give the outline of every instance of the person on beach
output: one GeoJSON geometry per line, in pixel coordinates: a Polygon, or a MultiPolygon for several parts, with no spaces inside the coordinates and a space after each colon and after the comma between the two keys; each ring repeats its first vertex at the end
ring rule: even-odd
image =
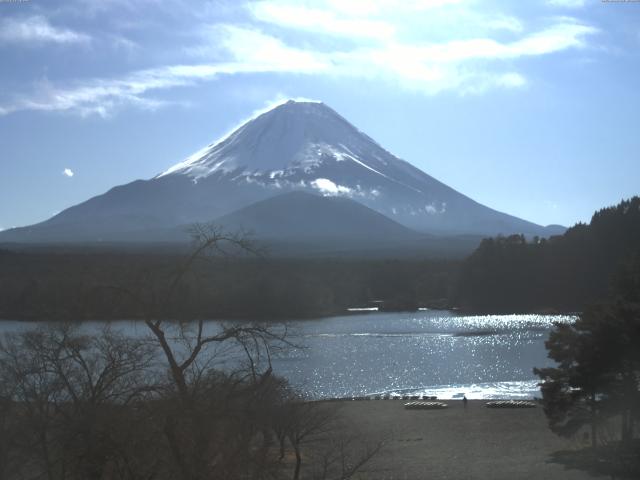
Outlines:
{"type": "Polygon", "coordinates": [[[467,408],[467,403],[468,401],[466,397],[466,394],[464,394],[463,397],[463,406],[466,411],[467,408]]]}

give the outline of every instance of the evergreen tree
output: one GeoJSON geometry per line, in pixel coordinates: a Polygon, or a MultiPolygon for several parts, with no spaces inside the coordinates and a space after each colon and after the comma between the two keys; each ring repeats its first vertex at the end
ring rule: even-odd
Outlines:
{"type": "Polygon", "coordinates": [[[551,429],[564,437],[573,435],[586,425],[590,425],[592,446],[597,446],[597,427],[599,423],[614,416],[620,418],[620,438],[624,443],[633,439],[635,424],[640,416],[640,304],[618,301],[612,304],[589,307],[574,325],[557,325],[546,344],[550,357],[557,362],[557,367],[533,370],[542,380],[541,385],[544,409],[551,429]]]}

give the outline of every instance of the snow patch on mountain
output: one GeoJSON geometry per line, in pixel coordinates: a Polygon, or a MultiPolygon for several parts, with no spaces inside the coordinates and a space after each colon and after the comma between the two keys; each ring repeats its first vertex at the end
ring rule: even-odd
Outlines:
{"type": "Polygon", "coordinates": [[[324,178],[319,178],[311,182],[311,185],[322,193],[327,196],[345,195],[349,195],[352,193],[352,189],[348,187],[336,184],[332,181],[328,179],[324,178]]]}
{"type": "Polygon", "coordinates": [[[442,202],[439,207],[437,205],[434,201],[433,203],[427,204],[424,208],[425,212],[432,215],[440,214],[444,214],[446,211],[446,202],[442,202]]]}
{"type": "Polygon", "coordinates": [[[338,161],[342,161],[345,159],[349,159],[361,166],[373,172],[386,178],[390,178],[375,169],[366,164],[362,161],[357,158],[355,154],[349,150],[349,148],[342,144],[339,146],[349,153],[345,153],[334,149],[330,149],[331,152],[335,157],[338,161]]]}

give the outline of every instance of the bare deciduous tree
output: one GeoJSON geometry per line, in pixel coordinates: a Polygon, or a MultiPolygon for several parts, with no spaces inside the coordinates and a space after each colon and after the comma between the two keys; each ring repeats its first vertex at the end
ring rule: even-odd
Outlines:
{"type": "Polygon", "coordinates": [[[24,464],[23,474],[50,478],[99,478],[118,452],[114,446],[118,416],[127,411],[130,404],[143,398],[153,387],[146,383],[154,351],[144,342],[135,340],[106,328],[97,336],[79,335],[77,327],[66,325],[54,325],[6,337],[0,344],[0,376],[3,387],[12,386],[7,399],[15,420],[19,421],[20,427],[6,449],[26,453],[29,461],[24,464]]]}
{"type": "Polygon", "coordinates": [[[83,335],[78,328],[65,325],[42,328],[8,337],[0,344],[0,469],[0,478],[95,479],[181,479],[186,480],[223,479],[305,478],[303,467],[309,466],[309,478],[350,478],[375,453],[375,448],[359,454],[352,438],[347,442],[331,405],[305,401],[286,382],[273,374],[271,359],[275,349],[292,347],[286,326],[251,322],[208,322],[193,312],[176,322],[167,319],[186,292],[185,283],[197,284],[200,262],[211,261],[211,254],[224,256],[254,251],[242,235],[229,235],[213,227],[197,225],[193,228],[194,250],[179,266],[157,275],[145,271],[138,289],[108,286],[138,304],[149,336],[135,340],[107,328],[98,335],[83,335]],[[4,433],[15,434],[6,443],[4,433]]]}

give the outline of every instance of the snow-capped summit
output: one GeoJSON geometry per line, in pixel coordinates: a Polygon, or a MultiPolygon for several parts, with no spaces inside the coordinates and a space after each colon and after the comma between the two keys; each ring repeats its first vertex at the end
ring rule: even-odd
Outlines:
{"type": "Polygon", "coordinates": [[[218,142],[210,145],[162,173],[158,177],[174,174],[185,174],[195,179],[206,177],[216,172],[229,172],[241,170],[245,174],[275,173],[273,176],[282,176],[284,172],[299,169],[310,169],[332,156],[339,161],[347,159],[355,160],[354,155],[370,156],[369,160],[376,164],[380,163],[374,155],[380,148],[375,142],[361,132],[328,106],[319,102],[289,100],[248,121],[230,134],[218,142]]]}
{"type": "Polygon", "coordinates": [[[351,197],[371,206],[377,210],[393,216],[420,216],[425,213],[434,215],[446,212],[446,200],[432,195],[434,189],[439,190],[446,187],[388,152],[324,103],[290,100],[248,121],[220,141],[210,145],[158,175],[157,179],[173,176],[186,176],[196,183],[213,176],[240,184],[252,184],[268,190],[309,190],[325,195],[351,197]],[[391,205],[383,198],[395,190],[404,191],[403,196],[417,196],[418,205],[407,205],[401,197],[391,205]],[[431,183],[425,189],[424,181],[431,183]]]}
{"type": "MultiPolygon", "coordinates": [[[[74,239],[116,239],[126,236],[145,237],[146,233],[199,221],[210,221],[271,197],[298,191],[328,196],[340,196],[362,204],[406,227],[423,232],[445,234],[479,234],[486,235],[520,233],[543,236],[553,233],[540,226],[488,208],[461,194],[387,151],[328,106],[320,102],[288,101],[249,120],[223,139],[206,147],[151,179],[134,181],[68,209],[39,225],[0,234],[0,238],[23,239],[53,238],[57,240],[74,239]]],[[[280,205],[276,202],[265,205],[280,205]]]]}

